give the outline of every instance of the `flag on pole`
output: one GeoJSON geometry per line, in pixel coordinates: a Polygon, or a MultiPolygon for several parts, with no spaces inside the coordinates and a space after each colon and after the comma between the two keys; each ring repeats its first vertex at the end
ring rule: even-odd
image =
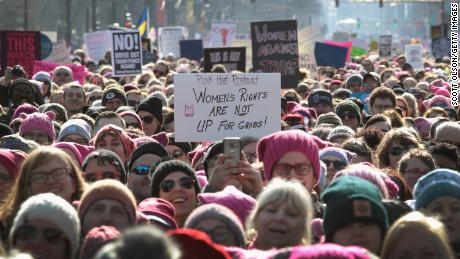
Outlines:
{"type": "Polygon", "coordinates": [[[140,36],[143,38],[148,38],[149,28],[149,10],[148,5],[146,5],[137,23],[137,27],[139,31],[140,36]]]}

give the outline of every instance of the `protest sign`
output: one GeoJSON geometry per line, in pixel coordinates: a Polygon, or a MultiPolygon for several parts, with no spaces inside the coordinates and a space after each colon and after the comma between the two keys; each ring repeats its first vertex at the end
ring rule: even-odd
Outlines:
{"type": "Polygon", "coordinates": [[[337,68],[344,67],[348,50],[347,48],[333,45],[325,43],[316,42],[315,45],[314,53],[317,65],[320,66],[331,66],[337,68]]]}
{"type": "Polygon", "coordinates": [[[71,59],[70,48],[63,42],[57,44],[53,44],[53,49],[50,55],[46,60],[54,63],[61,64],[71,63],[71,59]]]}
{"type": "Polygon", "coordinates": [[[199,61],[203,56],[203,42],[200,38],[199,40],[181,40],[180,43],[180,49],[181,57],[193,60],[199,61]]]}
{"type": "Polygon", "coordinates": [[[298,31],[299,47],[299,64],[300,68],[307,69],[310,73],[310,78],[316,78],[317,65],[314,56],[314,42],[322,40],[321,31],[319,27],[315,26],[308,26],[298,31]]]}
{"type": "Polygon", "coordinates": [[[449,41],[447,38],[443,37],[444,38],[440,38],[434,39],[432,41],[432,50],[431,48],[432,53],[435,58],[442,58],[446,56],[449,56],[451,52],[450,47],[449,41]]]}
{"type": "Polygon", "coordinates": [[[235,38],[236,34],[236,22],[234,21],[212,21],[210,47],[216,48],[221,47],[228,47],[232,46],[233,39],[235,38]]]}
{"type": "Polygon", "coordinates": [[[250,39],[245,39],[239,40],[241,39],[235,39],[233,42],[232,47],[242,47],[246,49],[246,69],[252,68],[252,43],[250,39]]]}
{"type": "Polygon", "coordinates": [[[276,72],[281,73],[282,88],[293,88],[297,86],[299,78],[299,59],[298,48],[297,25],[297,20],[285,20],[283,21],[275,21],[253,22],[251,24],[251,33],[253,57],[253,69],[257,72],[268,72],[266,73],[276,72]]]}
{"type": "Polygon", "coordinates": [[[201,74],[176,74],[174,78],[175,88],[175,94],[174,105],[176,110],[175,117],[176,141],[183,142],[216,141],[228,137],[241,137],[246,136],[261,137],[280,130],[279,116],[281,111],[280,96],[280,90],[281,78],[279,73],[243,73],[239,74],[205,73],[201,74]]]}
{"type": "Polygon", "coordinates": [[[204,50],[204,72],[211,72],[212,67],[217,64],[223,64],[228,72],[235,70],[242,71],[240,72],[245,72],[246,59],[245,54],[245,48],[208,48],[204,50]]]}
{"type": "Polygon", "coordinates": [[[392,35],[380,35],[379,40],[379,56],[384,57],[389,57],[391,56],[392,46],[392,35]]]}
{"type": "Polygon", "coordinates": [[[421,69],[423,69],[423,46],[420,44],[411,44],[405,46],[405,51],[406,63],[410,64],[414,70],[421,69]]]}
{"type": "Polygon", "coordinates": [[[352,41],[340,42],[338,42],[326,40],[324,43],[336,46],[347,48],[347,50],[346,61],[350,61],[350,58],[352,49],[352,45],[353,45],[352,41]]]}
{"type": "Polygon", "coordinates": [[[41,59],[41,32],[25,31],[0,31],[0,61],[1,75],[3,75],[7,66],[12,67],[16,65],[21,65],[29,76],[32,76],[33,65],[33,61],[41,59]]]}
{"type": "Polygon", "coordinates": [[[53,44],[48,36],[42,33],[41,34],[41,59],[46,59],[51,53],[53,48],[53,44]]]}
{"type": "Polygon", "coordinates": [[[351,57],[358,57],[363,55],[368,54],[368,51],[362,48],[357,47],[353,46],[351,52],[351,57]]]}
{"type": "Polygon", "coordinates": [[[332,41],[337,42],[345,42],[350,41],[351,37],[350,33],[342,31],[335,31],[332,36],[332,41]]]}
{"type": "Polygon", "coordinates": [[[112,58],[113,76],[121,76],[141,74],[142,72],[142,52],[141,41],[140,36],[138,31],[112,31],[112,45],[111,50],[112,58]]]}
{"type": "MultiPolygon", "coordinates": [[[[52,72],[56,67],[62,65],[47,61],[41,61],[35,60],[37,61],[33,61],[33,74],[42,71],[48,72],[52,72]]],[[[85,82],[85,67],[80,65],[70,64],[65,64],[65,66],[69,67],[72,71],[74,81],[78,81],[82,86],[85,82]]]]}
{"type": "Polygon", "coordinates": [[[111,34],[109,30],[102,31],[97,31],[89,33],[84,33],[84,39],[86,50],[90,59],[97,63],[104,58],[106,52],[110,50],[111,46],[111,34]]]}
{"type": "Polygon", "coordinates": [[[175,27],[163,27],[159,28],[158,43],[160,58],[167,56],[169,54],[173,54],[177,58],[181,56],[180,49],[180,40],[185,40],[186,30],[184,27],[177,26],[175,27]]]}

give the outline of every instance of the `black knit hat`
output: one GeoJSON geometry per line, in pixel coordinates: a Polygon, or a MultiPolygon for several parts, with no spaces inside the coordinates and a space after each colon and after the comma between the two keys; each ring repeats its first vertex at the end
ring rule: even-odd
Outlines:
{"type": "Polygon", "coordinates": [[[202,163],[203,165],[204,170],[207,176],[208,176],[208,165],[209,159],[219,154],[223,154],[224,150],[223,142],[221,141],[217,141],[209,147],[203,157],[202,163]]]}
{"type": "Polygon", "coordinates": [[[152,197],[159,197],[160,191],[160,185],[163,180],[171,173],[179,171],[191,177],[194,181],[194,186],[196,195],[198,195],[201,191],[199,184],[195,175],[195,172],[191,166],[184,162],[179,160],[169,160],[158,165],[153,173],[153,178],[151,187],[152,193],[151,191],[152,197]]]}
{"type": "Polygon", "coordinates": [[[87,155],[82,163],[82,170],[85,171],[89,163],[92,159],[96,159],[99,165],[99,161],[104,161],[104,163],[107,163],[113,165],[120,173],[120,181],[125,184],[127,180],[127,174],[124,166],[122,161],[118,155],[112,151],[111,150],[103,149],[98,149],[93,151],[87,155]]]}
{"type": "Polygon", "coordinates": [[[124,104],[125,105],[127,105],[127,98],[125,93],[123,90],[123,89],[116,87],[110,87],[106,89],[103,92],[101,104],[104,106],[105,106],[107,102],[111,100],[116,98],[121,100],[124,104]]]}
{"type": "Polygon", "coordinates": [[[156,97],[149,97],[141,102],[138,106],[136,112],[137,113],[139,113],[139,111],[145,111],[150,113],[153,115],[162,122],[163,120],[162,108],[163,106],[162,101],[160,98],[156,97]]]}
{"type": "Polygon", "coordinates": [[[330,92],[326,90],[320,89],[315,89],[317,90],[313,90],[308,97],[308,106],[311,107],[314,105],[321,103],[327,104],[328,105],[332,107],[333,105],[332,100],[332,96],[330,92]]]}
{"type": "Polygon", "coordinates": [[[155,141],[151,142],[148,142],[141,145],[134,150],[128,162],[128,170],[130,171],[132,168],[132,166],[137,159],[141,156],[145,154],[151,154],[156,155],[160,157],[163,157],[168,156],[168,152],[163,145],[155,141]]]}
{"type": "Polygon", "coordinates": [[[175,135],[173,132],[172,134],[168,134],[168,145],[174,145],[180,148],[185,154],[189,153],[192,149],[191,143],[189,142],[176,142],[175,139],[175,135]]]}

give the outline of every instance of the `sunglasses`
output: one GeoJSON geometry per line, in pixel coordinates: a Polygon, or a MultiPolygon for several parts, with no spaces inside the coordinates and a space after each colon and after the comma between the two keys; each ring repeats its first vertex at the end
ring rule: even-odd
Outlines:
{"type": "Polygon", "coordinates": [[[144,123],[148,124],[152,123],[152,122],[154,118],[154,116],[144,116],[146,117],[141,117],[141,120],[145,122],[144,123]]]}
{"type": "Polygon", "coordinates": [[[56,76],[60,77],[61,76],[70,76],[70,74],[68,73],[56,73],[56,76]]]}
{"type": "Polygon", "coordinates": [[[392,147],[391,149],[390,147],[389,154],[395,156],[399,156],[403,154],[403,153],[407,151],[407,149],[400,147],[392,147]]]}
{"type": "Polygon", "coordinates": [[[84,178],[86,182],[93,182],[104,179],[115,179],[120,177],[120,173],[116,172],[107,171],[105,172],[85,173],[83,173],[83,178],[84,178]]]}
{"type": "Polygon", "coordinates": [[[348,119],[346,118],[351,119],[355,119],[357,118],[355,114],[356,113],[350,112],[344,112],[341,117],[343,119],[348,119]]]}
{"type": "MultiPolygon", "coordinates": [[[[179,179],[179,185],[181,188],[188,189],[192,189],[194,186],[194,180],[190,177],[183,177],[179,179]]],[[[174,180],[166,180],[160,183],[160,188],[163,192],[167,193],[169,192],[175,187],[176,183],[174,180]]]]}
{"type": "Polygon", "coordinates": [[[154,74],[157,74],[161,76],[165,76],[166,73],[165,72],[160,70],[155,69],[153,70],[154,74]]]}
{"type": "Polygon", "coordinates": [[[149,176],[150,170],[151,167],[147,165],[139,165],[137,166],[131,170],[131,173],[133,173],[137,175],[144,176],[149,176]]]}
{"type": "Polygon", "coordinates": [[[18,227],[15,233],[15,235],[16,239],[24,241],[35,239],[40,232],[48,244],[53,244],[53,245],[58,243],[65,238],[64,237],[62,233],[62,232],[56,229],[52,228],[44,228],[40,230],[34,226],[30,225],[23,225],[19,227],[18,227]]]}
{"type": "Polygon", "coordinates": [[[325,160],[322,160],[328,168],[329,167],[331,163],[332,164],[334,168],[334,169],[339,170],[340,170],[346,167],[348,165],[345,162],[341,161],[336,161],[324,159],[325,160]]]}

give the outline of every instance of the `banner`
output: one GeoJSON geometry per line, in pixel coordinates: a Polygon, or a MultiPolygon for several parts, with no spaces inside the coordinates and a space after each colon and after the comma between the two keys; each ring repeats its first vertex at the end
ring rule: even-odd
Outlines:
{"type": "Polygon", "coordinates": [[[112,58],[113,76],[119,76],[136,75],[142,73],[142,49],[140,36],[138,31],[112,31],[112,45],[111,50],[112,58]]]}
{"type": "Polygon", "coordinates": [[[348,50],[347,48],[333,45],[325,43],[316,42],[315,45],[314,53],[317,65],[320,66],[331,66],[336,68],[340,68],[344,67],[348,50]]]}
{"type": "Polygon", "coordinates": [[[232,46],[232,43],[235,38],[236,34],[236,21],[212,21],[211,34],[210,47],[216,48],[221,47],[228,47],[232,46]]]}
{"type": "Polygon", "coordinates": [[[368,54],[368,51],[362,48],[357,47],[353,46],[351,52],[351,57],[358,57],[363,55],[368,54]]]}
{"type": "MultiPolygon", "coordinates": [[[[57,66],[61,66],[61,64],[57,64],[52,62],[46,61],[38,61],[38,60],[33,62],[33,74],[34,74],[38,72],[43,71],[51,73],[57,66]]],[[[74,81],[78,81],[82,86],[85,82],[85,67],[80,65],[70,64],[65,64],[65,66],[69,67],[72,71],[74,81]]]]}
{"type": "Polygon", "coordinates": [[[352,45],[353,45],[352,41],[340,42],[338,42],[326,40],[324,43],[331,45],[347,48],[347,50],[346,61],[350,61],[350,58],[352,50],[352,45]]]}
{"type": "Polygon", "coordinates": [[[3,75],[6,68],[8,66],[12,67],[18,64],[22,66],[30,78],[33,74],[33,60],[41,60],[41,33],[32,31],[0,31],[0,63],[1,75],[3,75]]]}
{"type": "Polygon", "coordinates": [[[251,31],[253,58],[253,69],[257,72],[265,72],[270,73],[274,72],[281,73],[282,88],[294,88],[297,86],[299,78],[299,59],[298,48],[297,25],[297,20],[286,20],[284,21],[275,21],[253,22],[251,24],[251,31]]]}
{"type": "Polygon", "coordinates": [[[229,74],[232,70],[237,70],[241,72],[245,72],[246,66],[245,48],[208,48],[204,50],[204,72],[211,72],[212,67],[217,64],[223,64],[229,74]]]}
{"type": "Polygon", "coordinates": [[[380,35],[379,40],[379,56],[382,57],[389,57],[391,56],[392,48],[392,35],[380,35]]]}
{"type": "Polygon", "coordinates": [[[222,74],[218,73],[176,74],[174,78],[175,90],[175,135],[176,141],[183,142],[218,141],[226,137],[241,137],[245,136],[262,137],[280,130],[280,117],[281,112],[280,93],[281,78],[279,73],[241,73],[237,74],[231,73],[222,74]]]}
{"type": "Polygon", "coordinates": [[[159,52],[160,58],[164,57],[171,53],[177,58],[181,56],[180,49],[180,40],[184,40],[186,37],[186,31],[185,27],[176,26],[178,27],[163,27],[159,28],[158,42],[159,52]]]}
{"type": "Polygon", "coordinates": [[[88,57],[92,60],[97,64],[100,60],[104,59],[105,53],[111,49],[111,33],[108,29],[104,31],[97,31],[89,33],[84,33],[84,39],[86,51],[88,53],[88,57]]]}
{"type": "Polygon", "coordinates": [[[423,69],[423,46],[420,44],[411,44],[405,46],[405,51],[406,63],[410,64],[414,70],[423,69]]]}
{"type": "Polygon", "coordinates": [[[199,40],[181,40],[180,43],[180,49],[181,57],[193,60],[200,61],[200,60],[203,56],[203,42],[200,38],[199,40]]]}

